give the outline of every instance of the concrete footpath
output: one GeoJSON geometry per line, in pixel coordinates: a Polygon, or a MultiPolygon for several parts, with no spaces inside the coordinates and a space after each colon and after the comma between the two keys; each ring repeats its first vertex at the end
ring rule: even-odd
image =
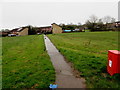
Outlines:
{"type": "Polygon", "coordinates": [[[52,63],[55,69],[56,75],[56,82],[55,82],[58,86],[58,88],[85,88],[85,80],[81,78],[76,78],[73,73],[73,70],[70,66],[65,60],[63,56],[63,55],[60,54],[56,48],[49,39],[48,37],[44,35],[45,44],[46,48],[47,51],[49,56],[50,56],[51,60],[52,63]]]}

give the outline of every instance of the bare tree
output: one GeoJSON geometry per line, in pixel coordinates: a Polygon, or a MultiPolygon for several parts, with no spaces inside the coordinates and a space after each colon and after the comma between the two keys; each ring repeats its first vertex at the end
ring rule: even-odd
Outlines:
{"type": "Polygon", "coordinates": [[[98,17],[94,15],[93,15],[89,17],[89,19],[90,17],[89,22],[93,23],[97,23],[98,19],[98,17]]]}
{"type": "Polygon", "coordinates": [[[62,26],[66,25],[63,23],[58,24],[61,26],[62,26]]]}
{"type": "Polygon", "coordinates": [[[114,18],[110,16],[106,16],[103,18],[103,22],[106,23],[104,24],[111,23],[115,22],[115,18],[114,18]]]}
{"type": "Polygon", "coordinates": [[[100,19],[99,18],[98,23],[103,23],[102,19],[100,19]]]}
{"type": "Polygon", "coordinates": [[[73,22],[66,24],[68,25],[75,25],[72,23],[73,22]]]}
{"type": "Polygon", "coordinates": [[[111,18],[111,23],[115,22],[115,18],[111,18]]]}
{"type": "Polygon", "coordinates": [[[95,31],[96,27],[97,27],[98,17],[94,15],[93,15],[88,18],[90,19],[86,21],[86,25],[91,31],[95,31]]]}
{"type": "Polygon", "coordinates": [[[81,22],[78,22],[78,26],[81,26],[82,25],[81,22]]]}
{"type": "Polygon", "coordinates": [[[87,20],[85,24],[88,28],[89,29],[92,31],[96,30],[95,29],[94,26],[95,28],[95,23],[90,22],[92,21],[87,20]]]}
{"type": "Polygon", "coordinates": [[[85,23],[87,25],[89,25],[91,23],[88,19],[85,23]]]}

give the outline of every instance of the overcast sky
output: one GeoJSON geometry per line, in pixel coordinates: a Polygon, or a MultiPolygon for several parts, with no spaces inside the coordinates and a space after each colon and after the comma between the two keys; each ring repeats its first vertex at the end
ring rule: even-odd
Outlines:
{"type": "Polygon", "coordinates": [[[53,23],[58,23],[56,24],[64,23],[66,24],[71,23],[76,24],[80,21],[83,25],[88,18],[89,20],[89,16],[94,15],[98,16],[98,18],[101,18],[108,15],[115,18],[117,21],[118,19],[118,1],[120,0],[38,0],[2,0],[0,3],[0,21],[1,29],[6,29],[4,28],[12,29],[18,27],[29,25],[36,26],[49,26],[53,23]]]}

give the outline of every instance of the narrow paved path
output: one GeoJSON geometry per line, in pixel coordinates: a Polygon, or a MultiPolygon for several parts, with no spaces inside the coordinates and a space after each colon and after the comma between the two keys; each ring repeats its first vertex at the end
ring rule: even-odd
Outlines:
{"type": "Polygon", "coordinates": [[[56,83],[58,86],[58,88],[85,88],[85,83],[84,85],[85,81],[85,80],[78,78],[76,78],[73,74],[72,68],[70,67],[68,63],[67,64],[64,58],[58,51],[54,45],[52,43],[47,36],[44,35],[44,37],[46,49],[50,57],[56,72],[56,83]]]}

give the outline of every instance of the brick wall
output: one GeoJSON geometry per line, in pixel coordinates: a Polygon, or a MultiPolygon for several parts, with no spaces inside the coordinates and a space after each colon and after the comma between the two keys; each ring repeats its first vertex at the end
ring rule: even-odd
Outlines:
{"type": "Polygon", "coordinates": [[[52,24],[52,32],[53,34],[58,33],[62,33],[62,28],[59,26],[55,24],[52,24]]]}
{"type": "Polygon", "coordinates": [[[18,35],[23,36],[28,35],[28,28],[24,28],[21,32],[18,33],[18,35]]]}

